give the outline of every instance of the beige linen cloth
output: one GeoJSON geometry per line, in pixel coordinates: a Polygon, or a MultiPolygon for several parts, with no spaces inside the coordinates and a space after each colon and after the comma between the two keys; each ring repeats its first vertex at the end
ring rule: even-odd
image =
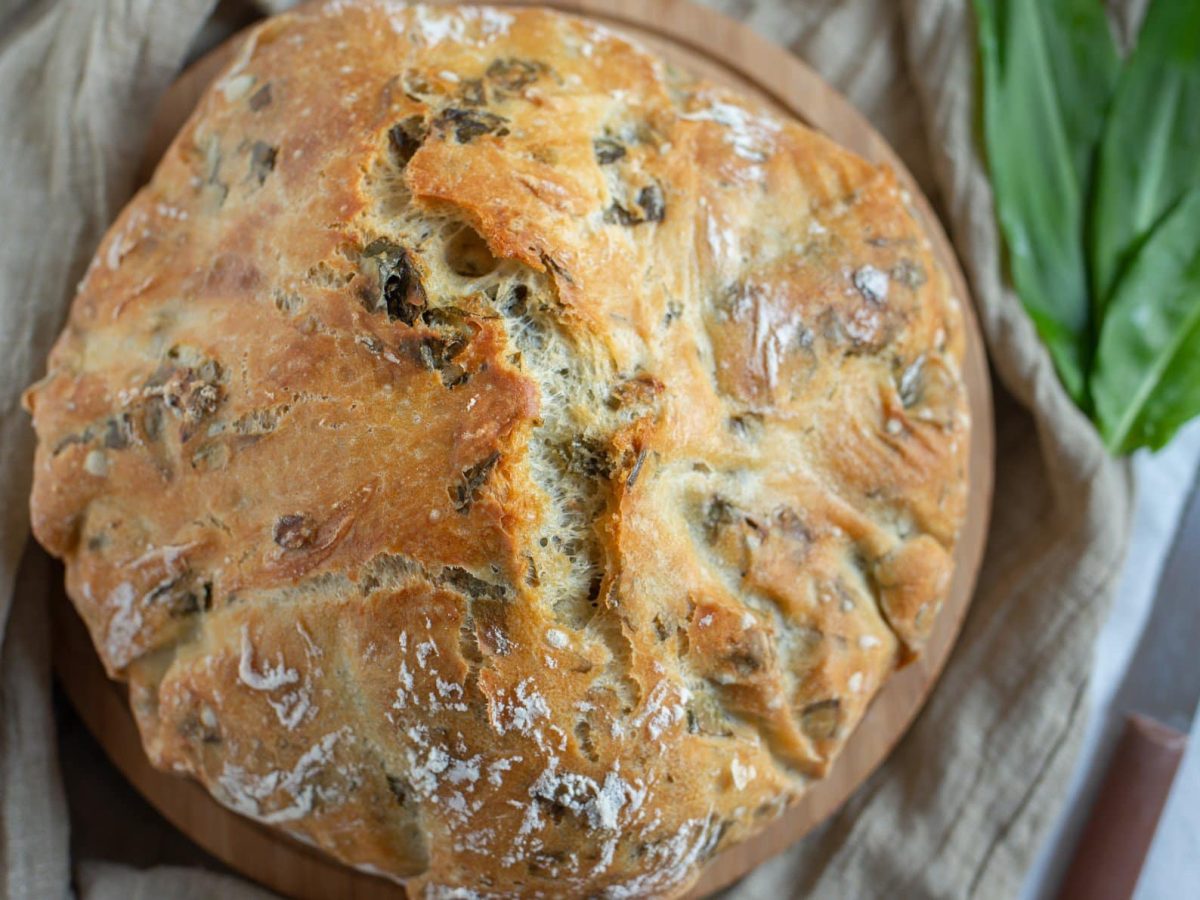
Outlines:
{"type": "MultiPolygon", "coordinates": [[[[940,210],[971,281],[997,380],[996,504],[977,595],[949,667],[920,718],[885,766],[820,830],[731,889],[732,897],[905,898],[1012,897],[1059,805],[1084,719],[1091,650],[1121,563],[1127,536],[1130,490],[1126,469],[1106,457],[1092,428],[1069,402],[1001,270],[991,195],[978,149],[974,41],[968,0],[714,0],[718,8],[791,48],[849,96],[897,148],[940,210]]],[[[155,100],[176,72],[213,7],[213,0],[0,0],[0,548],[0,890],[9,898],[135,898],[266,897],[264,892],[231,876],[180,863],[213,864],[143,808],[137,808],[79,728],[53,712],[46,615],[41,602],[44,565],[31,553],[19,581],[18,570],[28,531],[27,499],[33,436],[17,397],[35,379],[94,246],[129,194],[155,100]],[[58,755],[69,761],[65,791],[58,755]]],[[[1127,31],[1141,3],[1115,2],[1119,26],[1127,31]]]]}

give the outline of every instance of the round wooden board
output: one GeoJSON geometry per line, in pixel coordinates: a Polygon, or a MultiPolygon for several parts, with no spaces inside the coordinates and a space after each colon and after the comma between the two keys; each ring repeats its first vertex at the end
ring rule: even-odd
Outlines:
{"type": "MultiPolygon", "coordinates": [[[[735,88],[801,120],[872,161],[892,166],[911,193],[967,316],[967,354],[964,369],[973,424],[969,465],[970,492],[967,519],[956,550],[956,565],[950,592],[923,657],[888,680],[829,774],[762,834],[717,856],[709,863],[691,896],[703,896],[728,885],[802,837],[838,809],[848,796],[880,765],[914,719],[947,660],[969,605],[983,551],[990,514],[993,474],[993,417],[985,352],[963,274],[939,223],[912,177],[885,141],[849,103],[790,53],[722,15],[681,0],[545,0],[541,5],[581,14],[631,36],[682,67],[735,88]]],[[[126,778],[173,824],[208,851],[248,877],[284,895],[305,900],[334,897],[362,900],[397,900],[405,894],[397,884],[344,867],[318,851],[224,809],[193,781],[154,770],[148,763],[126,701],[125,688],[107,680],[82,623],[60,590],[52,600],[55,626],[55,667],[63,686],[80,715],[126,778]]],[[[143,173],[148,175],[238,41],[236,37],[185,72],[163,99],[153,124],[143,173]]],[[[522,5],[508,0],[493,0],[493,5],[522,5]]]]}

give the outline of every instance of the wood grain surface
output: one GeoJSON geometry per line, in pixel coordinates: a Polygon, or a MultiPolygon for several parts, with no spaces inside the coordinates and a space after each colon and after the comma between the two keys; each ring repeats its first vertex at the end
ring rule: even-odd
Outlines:
{"type": "MultiPolygon", "coordinates": [[[[873,162],[890,165],[909,189],[967,316],[967,354],[964,371],[973,423],[969,464],[969,501],[967,519],[956,550],[956,565],[950,592],[923,657],[888,680],[828,776],[758,837],[721,853],[708,864],[692,896],[703,896],[726,886],[799,839],[834,812],[884,760],[916,716],[947,660],[969,605],[982,556],[990,514],[993,473],[993,418],[985,352],[962,271],[934,213],[907,170],[884,140],[848,102],[787,51],[728,18],[681,0],[547,0],[539,4],[586,16],[638,40],[677,65],[737,89],[807,123],[873,162]]],[[[276,892],[303,900],[333,897],[355,900],[397,900],[404,895],[399,885],[342,866],[321,853],[224,809],[194,782],[154,770],[146,759],[121,686],[107,680],[81,622],[59,589],[51,599],[55,625],[55,667],[65,691],[85,722],[125,777],[175,826],[234,869],[276,892]]],[[[185,72],[164,98],[155,116],[142,174],[148,174],[194,107],[196,101],[236,45],[236,37],[185,72]]],[[[522,5],[499,0],[492,5],[522,5]]]]}

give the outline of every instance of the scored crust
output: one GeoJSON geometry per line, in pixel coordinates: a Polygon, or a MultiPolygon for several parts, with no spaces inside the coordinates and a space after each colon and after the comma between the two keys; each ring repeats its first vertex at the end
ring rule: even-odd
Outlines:
{"type": "Polygon", "coordinates": [[[153,764],[197,778],[225,805],[318,845],[345,862],[406,881],[416,896],[668,896],[683,892],[711,854],[758,831],[829,767],[888,675],[919,651],[948,588],[952,551],[965,508],[968,437],[960,310],[896,179],[798,124],[676,70],[602,27],[546,11],[415,7],[357,0],[290,12],[253,28],[160,164],[102,241],[42,380],[26,394],[39,440],[31,511],[37,539],[66,563],[68,589],[111,676],[123,679],[153,764]]]}

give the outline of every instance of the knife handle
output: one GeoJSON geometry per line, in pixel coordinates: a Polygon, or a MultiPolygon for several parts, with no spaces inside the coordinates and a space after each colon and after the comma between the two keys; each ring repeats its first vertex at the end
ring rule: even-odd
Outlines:
{"type": "Polygon", "coordinates": [[[1059,892],[1058,900],[1129,900],[1133,895],[1172,783],[1186,747],[1187,736],[1146,716],[1134,714],[1127,717],[1121,736],[1059,892]]]}

